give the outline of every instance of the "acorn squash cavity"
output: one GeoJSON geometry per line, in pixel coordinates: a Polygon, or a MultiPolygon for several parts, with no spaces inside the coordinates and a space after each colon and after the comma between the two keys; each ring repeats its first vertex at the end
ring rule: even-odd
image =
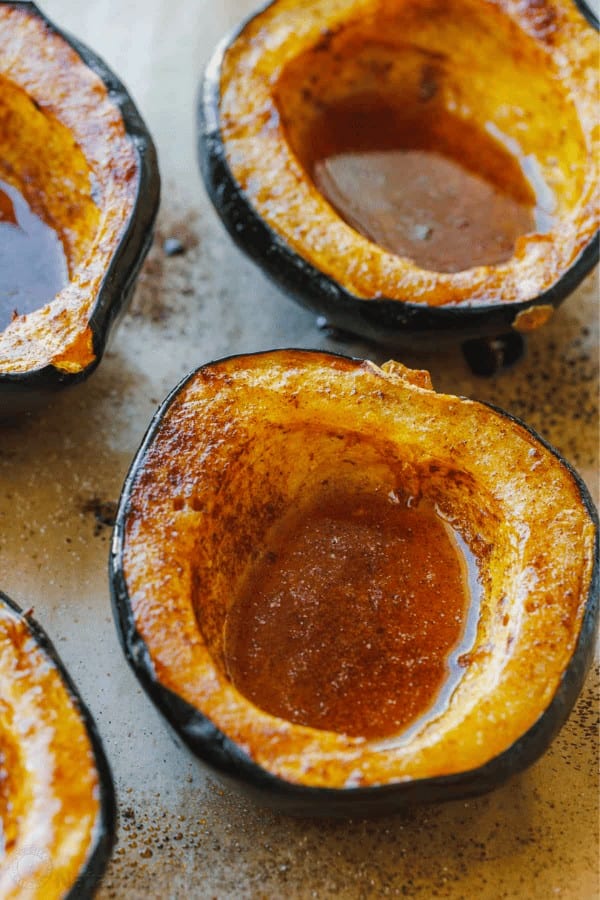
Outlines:
{"type": "Polygon", "coordinates": [[[383,342],[431,343],[431,337],[497,335],[513,330],[524,333],[542,326],[598,259],[597,98],[597,34],[572,0],[533,2],[453,0],[274,0],[250,19],[217,50],[207,70],[200,105],[200,161],[208,193],[233,238],[260,266],[300,303],[324,315],[332,325],[383,342]]]}
{"type": "Polygon", "coordinates": [[[103,353],[110,329],[130,295],[139,267],[150,245],[159,196],[159,177],[153,141],[123,85],[90,50],[58,31],[32,3],[2,2],[0,6],[0,239],[5,245],[0,293],[0,415],[9,415],[35,405],[52,389],[81,380],[95,368],[103,353]]]}
{"type": "Polygon", "coordinates": [[[0,897],[6,900],[25,898],[36,900],[81,899],[91,897],[110,855],[115,825],[115,800],[110,772],[94,723],[47,637],[30,615],[24,613],[4,595],[0,593],[0,897]]]}
{"type": "Polygon", "coordinates": [[[145,689],[180,737],[198,757],[263,801],[290,812],[330,815],[381,813],[415,802],[444,799],[488,790],[537,759],[564,723],[581,687],[591,657],[598,602],[597,516],[584,485],[561,457],[520,422],[489,406],[433,392],[427,373],[308,351],[286,350],[231,358],[202,367],[176,388],[158,412],[131,469],[122,494],[111,554],[111,580],[115,615],[125,653],[145,689]],[[457,596],[437,605],[442,569],[457,596]]]}

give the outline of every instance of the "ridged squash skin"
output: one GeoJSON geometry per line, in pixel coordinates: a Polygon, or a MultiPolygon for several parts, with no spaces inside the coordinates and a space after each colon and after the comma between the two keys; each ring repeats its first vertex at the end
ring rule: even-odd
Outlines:
{"type": "Polygon", "coordinates": [[[559,454],[518,420],[490,406],[434,392],[427,373],[310,351],[282,350],[225,359],[203,366],[178,385],[157,412],[124,484],[111,550],[110,576],[115,618],[123,649],[139,681],[179,738],[202,761],[263,803],[293,814],[358,816],[388,813],[411,804],[455,798],[488,791],[535,761],[562,727],[582,687],[592,654],[598,618],[598,517],[583,482],[559,454]],[[446,708],[404,741],[376,742],[293,723],[266,713],[244,697],[230,679],[223,651],[227,616],[246,573],[269,547],[269,536],[290,510],[302,512],[306,504],[327,504],[325,491],[416,497],[436,506],[457,529],[477,559],[482,592],[475,642],[464,663],[464,673],[446,708]]]}

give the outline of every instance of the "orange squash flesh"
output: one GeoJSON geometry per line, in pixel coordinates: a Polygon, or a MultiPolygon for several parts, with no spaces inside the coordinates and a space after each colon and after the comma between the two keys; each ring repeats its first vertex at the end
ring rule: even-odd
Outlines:
{"type": "Polygon", "coordinates": [[[196,709],[260,769],[292,785],[325,788],[370,787],[436,778],[476,770],[517,744],[550,707],[566,675],[590,649],[577,649],[583,622],[594,618],[593,577],[596,528],[591,510],[571,469],[522,425],[485,405],[433,392],[426,373],[412,372],[397,364],[383,366],[316,353],[289,350],[233,358],[203,367],[177,389],[158,417],[132,469],[123,498],[113,553],[114,588],[126,646],[152,697],[163,691],[168,698],[157,701],[168,716],[173,693],[189,705],[186,722],[196,709]],[[368,739],[292,723],[259,709],[232,684],[227,669],[225,638],[229,614],[250,572],[261,563],[274,530],[286,515],[323,505],[329,495],[386,497],[391,492],[433,505],[463,538],[477,562],[481,586],[481,605],[473,647],[463,661],[464,673],[445,708],[407,738],[368,739]]]}

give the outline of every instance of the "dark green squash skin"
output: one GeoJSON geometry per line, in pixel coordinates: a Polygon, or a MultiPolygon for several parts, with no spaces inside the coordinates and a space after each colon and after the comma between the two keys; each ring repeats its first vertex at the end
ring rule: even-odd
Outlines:
{"type": "Polygon", "coordinates": [[[596,28],[596,30],[600,29],[600,23],[598,18],[593,9],[588,4],[589,0],[575,0],[576,4],[588,22],[596,28]]]}
{"type": "MultiPolygon", "coordinates": [[[[147,646],[137,630],[123,570],[125,534],[132,489],[144,466],[145,457],[159,429],[164,416],[181,391],[199,370],[182,380],[167,397],[154,416],[127,475],[120,499],[110,552],[109,573],[114,619],[125,656],[146,693],[171,727],[177,744],[186,746],[200,761],[210,767],[222,781],[241,790],[260,804],[290,815],[334,817],[359,817],[386,815],[414,805],[470,797],[488,792],[531,765],[544,753],[566,721],[583,687],[593,656],[599,618],[600,562],[598,514],[585,484],[568,462],[548,443],[519,419],[490,404],[508,422],[524,428],[543,446],[552,453],[573,478],[596,533],[593,570],[580,631],[575,650],[551,702],[532,727],[511,746],[483,766],[463,773],[377,786],[336,789],[308,787],[290,783],[270,773],[256,763],[196,708],[158,682],[147,646]]],[[[310,351],[292,351],[334,358],[339,355],[310,351]]],[[[213,366],[226,360],[218,360],[207,365],[213,366]]]]}
{"type": "MultiPolygon", "coordinates": [[[[600,230],[591,240],[568,270],[547,290],[535,297],[518,303],[485,303],[475,306],[447,306],[435,307],[404,300],[359,298],[303,258],[263,220],[230,170],[220,124],[220,89],[222,62],[226,51],[253,18],[260,15],[272,4],[271,0],[244,21],[220,43],[206,68],[198,102],[198,147],[200,168],[208,195],[232,239],[280,288],[302,306],[325,317],[328,324],[344,331],[384,345],[428,349],[440,344],[477,337],[493,337],[510,332],[514,321],[521,312],[537,306],[558,307],[575,289],[598,262],[600,255],[600,230]]],[[[598,29],[598,23],[592,12],[577,0],[577,4],[588,21],[598,29]]]]}
{"type": "Polygon", "coordinates": [[[24,622],[31,636],[40,650],[49,660],[59,673],[71,701],[86,729],[91,746],[98,778],[99,792],[99,818],[95,826],[94,842],[87,859],[76,881],[65,896],[64,900],[86,900],[92,898],[109,861],[114,844],[117,813],[115,794],[111,772],[96,725],[89,710],[82,700],[72,680],[66,670],[54,646],[41,626],[29,615],[25,615],[18,605],[0,590],[0,605],[6,607],[24,622]]]}
{"type": "Polygon", "coordinates": [[[0,0],[1,4],[23,9],[30,15],[40,18],[48,29],[59,36],[76,51],[86,66],[96,74],[106,86],[110,100],[120,111],[126,131],[135,148],[139,177],[137,196],[129,221],[100,286],[89,322],[93,337],[94,361],[82,371],[77,373],[62,372],[50,365],[23,373],[0,373],[0,419],[7,418],[38,408],[57,390],[83,381],[92,373],[101,361],[112,329],[127,307],[141,266],[152,244],[154,225],[160,200],[160,178],[156,150],[150,133],[122,82],[93,51],[54,25],[34,3],[0,0]]]}

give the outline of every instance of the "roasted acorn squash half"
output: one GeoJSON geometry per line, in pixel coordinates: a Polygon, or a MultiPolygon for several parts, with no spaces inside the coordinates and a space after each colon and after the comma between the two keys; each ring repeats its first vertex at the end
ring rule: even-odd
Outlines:
{"type": "Polygon", "coordinates": [[[91,897],[108,861],[113,844],[116,810],[111,774],[94,722],[46,635],[30,614],[22,612],[8,597],[0,593],[0,897],[4,900],[23,898],[30,900],[80,900],[91,897]]]}
{"type": "Polygon", "coordinates": [[[333,326],[385,343],[431,344],[432,338],[525,333],[543,324],[598,260],[597,33],[573,0],[337,0],[275,0],[255,14],[218,48],[206,71],[199,107],[199,147],[202,173],[212,201],[235,242],[297,301],[324,316],[333,326]]]}
{"type": "Polygon", "coordinates": [[[159,197],[159,178],[155,149],[148,131],[123,85],[94,53],[52,25],[33,3],[0,1],[0,261],[3,266],[0,295],[0,415],[10,415],[36,405],[51,390],[83,380],[100,362],[113,323],[125,306],[150,243],[159,197]],[[25,215],[35,228],[23,228],[19,215],[25,215]],[[4,259],[1,245],[18,248],[4,259]]]}
{"type": "Polygon", "coordinates": [[[111,580],[115,617],[126,656],[151,699],[194,754],[265,803],[295,814],[365,815],[392,811],[408,804],[486,792],[537,759],[564,723],[581,688],[591,658],[598,611],[597,517],[584,484],[556,451],[510,415],[482,404],[433,392],[427,373],[309,351],[283,350],[226,359],[201,367],[173,391],[156,415],[134,461],[122,493],[111,553],[111,580]],[[435,597],[462,573],[462,608],[450,594],[441,606],[435,597]],[[412,710],[393,707],[397,690],[412,710]]]}

